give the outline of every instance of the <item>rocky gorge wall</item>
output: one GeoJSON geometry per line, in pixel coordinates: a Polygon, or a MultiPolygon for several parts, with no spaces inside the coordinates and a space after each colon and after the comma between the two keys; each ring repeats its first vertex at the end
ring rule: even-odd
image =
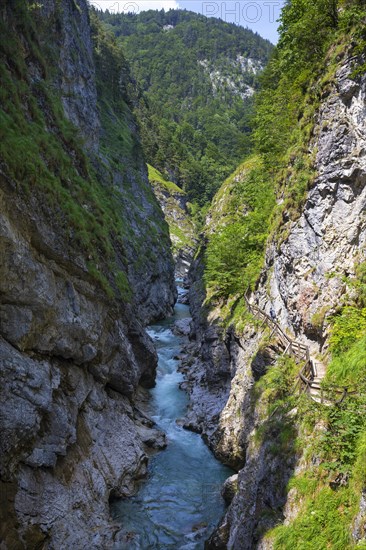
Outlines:
{"type": "Polygon", "coordinates": [[[0,171],[0,317],[1,531],[1,548],[108,548],[118,540],[118,527],[111,525],[109,517],[109,498],[131,495],[136,483],[146,472],[148,446],[164,447],[164,439],[139,409],[136,396],[139,386],[151,387],[154,383],[157,360],[155,349],[144,329],[145,324],[171,313],[175,298],[174,269],[167,226],[149,185],[136,127],[127,109],[126,118],[133,146],[133,159],[122,153],[117,165],[109,165],[99,137],[107,131],[100,118],[102,98],[97,95],[96,71],[86,0],[48,0],[41,5],[7,2],[0,8],[3,36],[1,47],[2,74],[10,99],[5,97],[2,115],[9,129],[2,137],[3,155],[0,171]],[[99,216],[99,228],[110,227],[110,212],[124,220],[124,233],[118,236],[118,227],[105,231],[105,243],[87,229],[83,235],[69,223],[74,210],[93,228],[93,216],[99,216]],[[11,141],[14,127],[21,148],[30,135],[35,149],[18,164],[19,173],[12,170],[12,158],[18,151],[11,141]],[[79,185],[90,184],[82,203],[78,202],[79,185]],[[82,244],[82,238],[93,246],[89,251],[82,244]],[[45,186],[47,177],[55,183],[50,187],[45,186]],[[41,164],[31,166],[37,156],[41,164]]]}
{"type": "MultiPolygon", "coordinates": [[[[354,277],[356,265],[366,258],[366,181],[365,146],[366,78],[349,78],[356,60],[345,58],[339,65],[331,88],[323,95],[309,148],[309,155],[314,155],[316,178],[307,195],[299,217],[295,221],[287,220],[281,238],[268,243],[262,275],[252,298],[267,313],[273,305],[280,327],[310,347],[313,356],[327,358],[329,329],[328,316],[335,312],[346,292],[344,277],[354,277]]],[[[254,391],[254,385],[282,351],[274,341],[263,346],[264,326],[256,326],[248,321],[244,330],[223,329],[220,309],[204,308],[203,258],[195,262],[191,271],[191,289],[190,296],[193,321],[192,337],[196,356],[194,363],[186,367],[191,404],[185,425],[200,432],[218,457],[239,472],[233,482],[236,493],[220,526],[205,547],[234,549],[273,548],[273,542],[263,538],[266,531],[281,523],[290,521],[299,513],[300,505],[290,501],[286,484],[295,471],[301,471],[305,466],[301,451],[292,448],[291,439],[284,447],[280,435],[284,423],[288,423],[289,433],[296,433],[297,427],[291,416],[281,419],[282,427],[268,421],[254,391]],[[256,433],[260,431],[266,435],[260,445],[256,433]]],[[[366,524],[361,502],[358,524],[366,524]]],[[[364,528],[357,531],[355,542],[363,537],[364,528]]]]}
{"type": "Polygon", "coordinates": [[[150,166],[149,169],[149,180],[152,186],[157,199],[164,213],[165,218],[169,226],[170,235],[172,243],[173,255],[176,266],[175,270],[177,278],[183,279],[188,273],[190,265],[192,261],[197,244],[194,225],[190,217],[188,206],[188,199],[186,193],[174,183],[167,181],[159,171],[150,166]]]}

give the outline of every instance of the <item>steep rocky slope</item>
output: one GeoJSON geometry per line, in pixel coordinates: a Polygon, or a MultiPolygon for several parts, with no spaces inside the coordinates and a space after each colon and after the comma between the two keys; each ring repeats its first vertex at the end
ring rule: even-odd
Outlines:
{"type": "Polygon", "coordinates": [[[153,188],[155,194],[164,213],[169,229],[172,245],[173,256],[176,264],[175,272],[177,277],[182,278],[187,275],[197,244],[194,225],[190,216],[188,209],[188,199],[186,193],[175,184],[164,179],[161,173],[149,165],[149,180],[153,188]]]}
{"type": "Polygon", "coordinates": [[[1,546],[5,548],[110,548],[117,531],[109,522],[109,498],[133,493],[135,483],[146,471],[148,439],[150,445],[164,446],[164,440],[151,423],[136,407],[137,386],[152,387],[157,363],[155,348],[143,328],[146,323],[170,313],[175,300],[174,271],[167,224],[150,187],[135,125],[123,93],[121,75],[115,74],[117,86],[110,85],[114,97],[103,96],[100,84],[104,70],[114,70],[113,60],[118,58],[100,29],[94,29],[92,38],[85,0],[48,1],[43,3],[5,2],[1,8],[1,74],[2,82],[1,123],[0,277],[1,479],[1,546]],[[108,147],[110,133],[118,128],[121,149],[108,147]]]}
{"type": "MultiPolygon", "coordinates": [[[[257,323],[246,311],[243,295],[247,288],[244,282],[225,300],[216,297],[211,288],[205,289],[204,254],[192,268],[191,306],[194,322],[192,339],[196,340],[197,360],[186,368],[191,396],[191,410],[186,422],[187,426],[201,432],[219,458],[239,470],[238,478],[234,480],[232,502],[220,526],[207,544],[207,548],[251,549],[303,547],[311,549],[315,537],[319,548],[351,548],[365,543],[366,521],[364,506],[365,476],[365,456],[361,417],[351,410],[363,405],[347,405],[327,411],[300,395],[296,376],[301,366],[282,356],[284,349],[263,323],[257,323]],[[343,445],[348,445],[352,458],[341,460],[343,445]],[[347,435],[347,422],[353,422],[355,433],[347,435]],[[333,466],[326,461],[333,451],[333,466]],[[338,433],[342,425],[343,437],[338,433]]],[[[265,251],[265,263],[250,299],[269,314],[272,307],[282,330],[309,346],[312,357],[326,365],[329,361],[329,339],[331,315],[339,312],[342,305],[352,304],[357,269],[366,260],[366,178],[365,147],[366,77],[353,75],[362,60],[346,54],[344,45],[332,77],[320,86],[320,104],[314,116],[306,153],[313,161],[311,182],[295,215],[286,208],[282,209],[280,225],[272,234],[265,251]]],[[[237,189],[248,184],[248,170],[243,166],[216,197],[207,234],[208,242],[228,225],[230,208],[237,208],[237,189]]],[[[279,205],[285,201],[283,192],[276,198],[279,205]]],[[[292,157],[289,175],[298,159],[292,157]]],[[[245,217],[251,208],[241,204],[245,217]]]]}

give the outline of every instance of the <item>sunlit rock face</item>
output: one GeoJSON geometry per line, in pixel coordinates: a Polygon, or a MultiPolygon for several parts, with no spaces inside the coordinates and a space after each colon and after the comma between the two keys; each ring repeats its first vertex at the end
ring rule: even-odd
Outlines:
{"type": "Polygon", "coordinates": [[[277,252],[274,247],[267,250],[267,269],[274,269],[269,282],[274,303],[282,324],[290,326],[295,332],[303,332],[316,345],[317,336],[311,326],[312,316],[323,307],[329,315],[338,304],[345,287],[341,275],[354,275],[355,261],[363,259],[366,241],[366,127],[365,121],[366,107],[366,78],[357,83],[350,78],[353,63],[349,61],[338,70],[332,92],[323,101],[320,107],[314,139],[310,145],[309,153],[316,153],[315,163],[317,176],[308,196],[300,218],[297,222],[289,222],[289,236],[277,252]]]}
{"type": "MultiPolygon", "coordinates": [[[[350,78],[355,59],[340,63],[333,86],[322,99],[308,153],[314,156],[316,176],[297,220],[285,223],[286,238],[267,247],[264,268],[255,295],[259,307],[268,311],[273,304],[280,327],[309,346],[312,354],[327,353],[327,322],[315,326],[314,315],[320,311],[325,319],[336,310],[346,289],[342,276],[354,276],[356,263],[365,261],[366,239],[366,131],[365,123],[366,105],[366,76],[355,80],[350,78]]],[[[196,343],[197,358],[188,371],[191,405],[186,424],[192,429],[200,431],[218,457],[238,470],[238,488],[227,513],[207,544],[208,549],[226,548],[238,550],[257,548],[264,550],[272,548],[270,541],[260,538],[275,525],[296,517],[300,508],[287,493],[286,484],[295,471],[301,471],[304,465],[296,451],[274,457],[271,448],[278,434],[270,432],[262,445],[257,444],[254,435],[258,428],[265,429],[260,420],[260,410],[256,410],[252,390],[255,381],[265,372],[281,349],[259,349],[264,327],[248,328],[240,334],[222,329],[219,309],[211,311],[208,318],[202,312],[205,295],[203,283],[203,263],[198,258],[191,271],[191,308],[193,316],[192,337],[196,343]]],[[[365,520],[364,500],[362,496],[360,510],[354,529],[355,540],[361,539],[365,520]]]]}

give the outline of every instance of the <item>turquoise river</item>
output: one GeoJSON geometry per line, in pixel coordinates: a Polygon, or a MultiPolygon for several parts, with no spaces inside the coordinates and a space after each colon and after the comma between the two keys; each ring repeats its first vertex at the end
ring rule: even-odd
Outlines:
{"type": "Polygon", "coordinates": [[[224,513],[225,505],[220,493],[223,481],[234,472],[220,464],[206,446],[199,435],[184,429],[175,421],[184,416],[187,408],[188,400],[187,394],[178,388],[184,376],[177,370],[179,363],[175,358],[180,352],[183,344],[182,338],[173,334],[171,328],[175,321],[189,316],[189,309],[186,305],[176,304],[175,316],[150,327],[148,332],[155,342],[159,357],[156,387],[151,392],[151,415],[158,428],[166,433],[168,442],[166,450],[159,452],[150,459],[148,478],[141,484],[138,494],[131,498],[114,502],[112,506],[112,513],[114,520],[122,525],[123,530],[132,534],[126,550],[203,550],[204,543],[224,513]]]}

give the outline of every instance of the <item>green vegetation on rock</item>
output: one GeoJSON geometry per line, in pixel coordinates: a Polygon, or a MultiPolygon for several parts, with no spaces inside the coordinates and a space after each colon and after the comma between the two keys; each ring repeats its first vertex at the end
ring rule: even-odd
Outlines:
{"type": "Polygon", "coordinates": [[[161,173],[150,165],[148,165],[149,180],[156,196],[162,208],[169,227],[170,236],[172,243],[173,253],[175,257],[181,252],[185,252],[190,256],[192,255],[196,245],[195,230],[189,211],[189,206],[186,193],[174,183],[165,179],[161,173]]]}
{"type": "Polygon", "coordinates": [[[263,264],[263,255],[269,231],[271,214],[275,201],[273,186],[268,173],[264,168],[260,158],[256,157],[248,160],[225,182],[213,201],[212,212],[212,219],[207,230],[208,242],[205,257],[205,281],[207,285],[210,299],[228,298],[237,294],[243,295],[247,288],[253,285],[257,279],[263,264]]]}
{"type": "Polygon", "coordinates": [[[298,432],[295,446],[303,451],[303,468],[290,479],[287,490],[291,492],[291,501],[297,510],[296,517],[285,525],[280,525],[265,535],[271,540],[274,548],[278,550],[296,548],[313,549],[315,539],[319,549],[349,550],[353,548],[363,548],[362,544],[355,544],[352,539],[351,528],[359,511],[360,496],[366,484],[366,424],[364,415],[361,411],[366,407],[366,399],[359,398],[349,399],[340,406],[329,408],[315,404],[307,399],[297,403],[296,421],[298,432]]]}
{"type": "Polygon", "coordinates": [[[332,317],[332,327],[330,341],[330,349],[332,356],[332,360],[327,371],[327,379],[329,383],[335,383],[344,386],[351,386],[356,387],[360,391],[364,390],[366,392],[366,276],[366,263],[361,263],[356,270],[356,278],[346,280],[353,297],[349,299],[349,303],[340,309],[338,313],[332,317]]]}
{"type": "Polygon", "coordinates": [[[148,167],[149,181],[153,184],[159,184],[162,188],[164,190],[171,194],[175,194],[184,196],[187,194],[183,190],[174,183],[165,179],[161,173],[150,165],[148,167]]]}
{"type": "Polygon", "coordinates": [[[301,456],[301,465],[290,478],[287,487],[287,505],[290,518],[284,525],[282,515],[275,516],[275,521],[278,525],[263,535],[276,550],[296,548],[313,549],[315,540],[319,550],[329,548],[338,550],[363,548],[352,541],[351,528],[360,509],[360,496],[366,485],[366,422],[364,412],[366,408],[366,393],[362,393],[362,384],[358,388],[360,392],[336,406],[327,407],[311,400],[305,394],[298,396],[298,366],[291,358],[282,356],[268,370],[255,385],[253,389],[258,425],[252,436],[255,447],[266,446],[266,460],[272,461],[278,455],[282,461],[290,461],[296,456],[301,456]]]}
{"type": "MultiPolygon", "coordinates": [[[[158,213],[158,205],[147,180],[135,123],[130,109],[129,88],[131,81],[122,52],[113,35],[91,13],[98,99],[101,127],[98,157],[91,160],[79,131],[65,116],[63,104],[55,86],[58,76],[61,35],[55,34],[54,41],[43,41],[52,26],[57,29],[63,16],[61,5],[57,7],[51,21],[44,17],[41,4],[30,5],[16,0],[12,6],[17,29],[10,28],[1,18],[0,67],[1,84],[0,135],[3,171],[26,196],[42,205],[46,219],[64,235],[65,248],[76,254],[83,250],[84,267],[93,279],[98,281],[109,297],[115,294],[126,300],[132,298],[128,278],[128,257],[139,263],[145,256],[144,247],[151,248],[139,231],[130,231],[137,219],[144,217],[142,199],[136,196],[136,188],[142,189],[152,212],[158,213]],[[31,58],[34,75],[30,77],[29,60],[31,58]],[[24,45],[19,39],[24,36],[24,45]]],[[[166,250],[169,245],[168,229],[160,215],[151,216],[149,238],[157,250],[166,250]]],[[[72,62],[76,62],[80,52],[76,49],[72,62]]]]}

